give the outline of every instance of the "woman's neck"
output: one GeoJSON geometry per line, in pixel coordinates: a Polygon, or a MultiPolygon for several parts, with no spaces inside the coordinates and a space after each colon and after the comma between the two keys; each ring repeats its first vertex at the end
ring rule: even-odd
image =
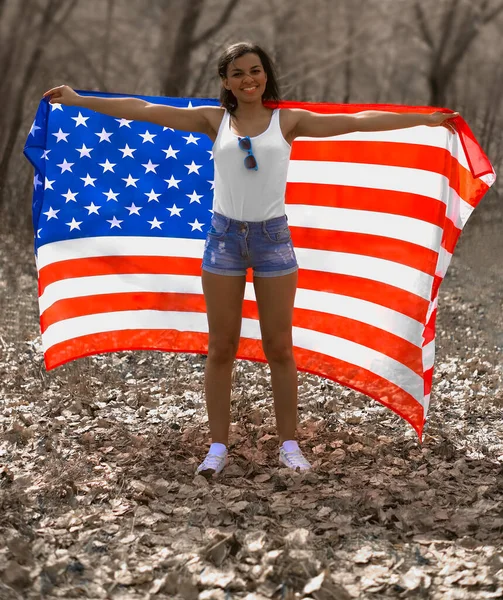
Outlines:
{"type": "Polygon", "coordinates": [[[266,113],[270,113],[270,109],[265,107],[262,102],[258,103],[251,104],[240,104],[236,109],[233,114],[234,118],[238,120],[252,120],[260,117],[266,113]]]}

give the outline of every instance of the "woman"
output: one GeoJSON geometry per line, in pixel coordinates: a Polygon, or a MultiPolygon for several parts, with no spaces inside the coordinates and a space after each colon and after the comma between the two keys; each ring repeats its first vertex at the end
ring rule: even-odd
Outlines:
{"type": "Polygon", "coordinates": [[[44,94],[51,102],[88,108],[114,117],[155,123],[167,127],[206,134],[214,143],[215,184],[211,227],[207,234],[202,265],[202,284],[206,304],[209,329],[208,355],[205,370],[205,394],[212,441],[208,454],[196,471],[206,476],[221,472],[226,464],[230,413],[231,375],[240,337],[243,301],[247,268],[253,267],[255,293],[258,307],[263,349],[270,367],[280,447],[279,462],[292,469],[308,470],[312,467],[302,454],[295,439],[297,424],[297,371],[292,348],[292,319],[298,272],[298,267],[285,212],[284,196],[291,144],[298,136],[325,137],[360,131],[376,131],[398,129],[422,125],[434,126],[443,125],[454,131],[452,121],[459,113],[402,114],[377,111],[365,111],[354,114],[323,115],[300,109],[270,109],[262,101],[279,101],[277,80],[271,59],[257,44],[238,43],[226,48],[218,62],[218,72],[221,80],[220,107],[179,108],[151,103],[136,98],[103,98],[79,95],[66,85],[53,88],[44,94]]]}

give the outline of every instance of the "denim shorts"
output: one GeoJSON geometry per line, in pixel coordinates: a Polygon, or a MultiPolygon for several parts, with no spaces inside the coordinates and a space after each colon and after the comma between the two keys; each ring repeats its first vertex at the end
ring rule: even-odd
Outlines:
{"type": "Polygon", "coordinates": [[[205,243],[202,265],[203,269],[212,273],[224,275],[246,275],[247,269],[251,267],[255,276],[270,277],[291,274],[299,268],[292,242],[287,215],[263,221],[241,221],[226,217],[214,211],[205,243]]]}

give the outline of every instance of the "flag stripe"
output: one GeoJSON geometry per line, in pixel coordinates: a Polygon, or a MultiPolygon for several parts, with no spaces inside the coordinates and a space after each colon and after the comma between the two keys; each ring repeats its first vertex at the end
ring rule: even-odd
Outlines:
{"type": "MultiPolygon", "coordinates": [[[[68,319],[49,326],[42,335],[44,346],[48,348],[61,342],[86,335],[106,332],[141,329],[177,330],[191,333],[208,332],[207,316],[201,313],[174,311],[136,310],[113,313],[96,314],[68,319]]],[[[352,364],[367,369],[400,387],[421,403],[424,390],[422,377],[406,366],[392,358],[355,342],[321,332],[293,326],[293,340],[295,346],[313,351],[319,351],[335,358],[346,360],[352,364]]],[[[259,322],[254,319],[242,318],[241,337],[256,339],[261,339],[259,322]]]]}
{"type": "MultiPolygon", "coordinates": [[[[205,313],[205,301],[200,295],[193,294],[135,292],[114,294],[113,299],[108,294],[61,300],[57,302],[44,312],[41,319],[43,333],[55,323],[93,314],[110,313],[111,300],[113,300],[114,312],[141,310],[158,311],[157,315],[162,315],[163,311],[196,312],[205,313]]],[[[310,327],[324,333],[359,343],[404,364],[418,375],[423,376],[422,348],[384,330],[380,327],[372,326],[357,320],[307,309],[295,309],[293,316],[293,325],[304,329],[310,327]]],[[[242,313],[243,318],[259,320],[256,302],[244,299],[242,313]]]]}
{"type": "MultiPolygon", "coordinates": [[[[300,137],[295,139],[295,144],[305,142],[315,143],[329,141],[344,143],[348,142],[353,143],[358,143],[361,148],[365,148],[369,144],[381,143],[400,146],[408,145],[421,148],[426,146],[426,150],[439,149],[445,150],[451,135],[444,128],[440,127],[433,128],[424,126],[417,126],[417,127],[393,130],[381,131],[370,131],[356,132],[323,138],[300,137]]],[[[469,170],[468,162],[461,144],[454,142],[452,146],[452,151],[459,164],[464,168],[469,170]]]]}
{"type": "MultiPolygon", "coordinates": [[[[147,274],[119,274],[84,277],[61,280],[50,285],[39,299],[40,311],[48,325],[57,321],[56,315],[64,315],[61,307],[50,312],[55,317],[49,317],[48,312],[56,304],[66,299],[83,298],[92,303],[92,297],[114,294],[108,298],[114,307],[121,294],[129,294],[133,298],[142,294],[173,294],[182,296],[199,293],[202,302],[202,285],[200,276],[159,275],[154,278],[147,274]]],[[[314,290],[298,288],[295,297],[295,309],[310,309],[317,312],[341,316],[386,330],[419,347],[423,344],[422,333],[424,328],[421,323],[388,308],[356,298],[314,290]]],[[[246,300],[257,301],[252,283],[246,283],[244,296],[246,300]]],[[[81,313],[90,314],[93,311],[81,313]]]]}
{"type": "MultiPolygon", "coordinates": [[[[317,207],[313,206],[308,207],[295,205],[287,207],[289,224],[297,228],[308,228],[321,229],[329,233],[333,231],[360,234],[377,235],[398,241],[402,241],[430,249],[437,248],[442,236],[442,229],[435,225],[407,217],[370,211],[361,211],[352,209],[317,207]]],[[[309,230],[305,233],[309,235],[309,230]]]]}

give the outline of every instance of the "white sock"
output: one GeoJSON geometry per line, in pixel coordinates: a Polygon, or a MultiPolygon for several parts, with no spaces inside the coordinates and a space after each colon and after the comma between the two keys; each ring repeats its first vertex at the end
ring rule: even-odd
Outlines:
{"type": "Polygon", "coordinates": [[[210,447],[209,451],[211,454],[215,454],[219,456],[223,456],[225,453],[227,449],[225,444],[219,443],[212,443],[210,447]]]}
{"type": "Polygon", "coordinates": [[[284,442],[283,442],[282,446],[283,448],[286,452],[290,452],[296,450],[300,450],[299,445],[298,447],[298,442],[294,440],[288,440],[284,442]]]}

